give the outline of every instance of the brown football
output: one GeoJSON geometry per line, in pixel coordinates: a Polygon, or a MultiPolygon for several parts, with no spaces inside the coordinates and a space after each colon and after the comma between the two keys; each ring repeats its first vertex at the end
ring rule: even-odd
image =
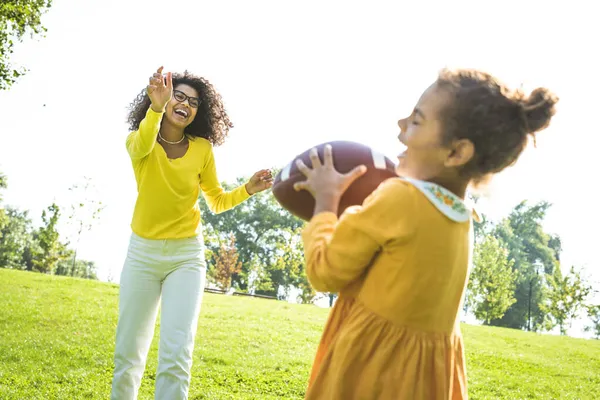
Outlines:
{"type": "MultiPolygon", "coordinates": [[[[335,170],[345,174],[361,164],[367,166],[367,172],[351,184],[341,198],[338,210],[339,217],[348,206],[359,205],[386,179],[397,176],[394,163],[382,154],[363,144],[347,141],[336,141],[320,144],[315,146],[322,162],[325,144],[331,144],[335,170]]],[[[306,190],[296,191],[293,186],[296,182],[305,180],[305,176],[299,171],[296,165],[296,160],[301,159],[310,169],[312,165],[309,155],[311,148],[298,155],[276,175],[272,189],[275,198],[281,206],[297,217],[307,221],[312,218],[315,206],[314,197],[306,190]]]]}

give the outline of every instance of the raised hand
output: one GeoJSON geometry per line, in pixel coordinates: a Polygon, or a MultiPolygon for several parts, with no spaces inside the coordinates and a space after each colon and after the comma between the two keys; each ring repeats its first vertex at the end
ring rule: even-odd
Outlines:
{"type": "Polygon", "coordinates": [[[264,169],[259,171],[254,174],[246,185],[247,192],[251,195],[265,190],[271,187],[273,182],[273,179],[271,171],[267,169],[264,169]]]}
{"type": "Polygon", "coordinates": [[[162,74],[163,67],[161,66],[149,79],[149,83],[147,87],[147,92],[150,99],[152,109],[156,112],[164,112],[166,105],[173,95],[172,73],[168,72],[165,78],[162,74]]]}
{"type": "Polygon", "coordinates": [[[335,169],[333,161],[332,149],[331,145],[326,145],[324,149],[324,161],[322,165],[317,151],[314,147],[309,154],[312,165],[312,169],[305,165],[302,160],[297,160],[296,164],[301,173],[307,178],[305,181],[298,182],[294,185],[294,189],[298,191],[303,190],[309,191],[318,202],[325,199],[328,203],[337,204],[342,195],[352,183],[366,172],[366,167],[362,165],[345,174],[340,173],[335,169]]]}

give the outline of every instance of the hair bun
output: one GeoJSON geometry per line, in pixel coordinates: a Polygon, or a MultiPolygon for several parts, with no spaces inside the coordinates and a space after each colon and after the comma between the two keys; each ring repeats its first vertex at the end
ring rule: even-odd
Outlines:
{"type": "Polygon", "coordinates": [[[520,102],[526,127],[526,133],[533,134],[546,128],[549,124],[556,111],[554,105],[558,102],[559,98],[549,90],[545,88],[537,88],[527,97],[522,99],[520,102]]]}

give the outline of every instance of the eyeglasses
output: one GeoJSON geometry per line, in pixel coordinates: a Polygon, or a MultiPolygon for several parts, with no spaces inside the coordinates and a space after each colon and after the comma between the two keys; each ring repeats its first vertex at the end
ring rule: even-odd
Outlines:
{"type": "Polygon", "coordinates": [[[198,108],[201,101],[199,98],[195,97],[191,97],[182,92],[178,90],[173,90],[173,97],[179,102],[184,102],[188,100],[189,105],[194,108],[198,108]]]}

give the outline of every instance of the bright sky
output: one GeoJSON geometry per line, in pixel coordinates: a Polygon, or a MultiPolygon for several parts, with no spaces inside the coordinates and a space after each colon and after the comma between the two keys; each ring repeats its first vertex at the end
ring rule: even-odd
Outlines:
{"type": "Polygon", "coordinates": [[[485,203],[482,211],[496,217],[505,215],[522,199],[551,201],[554,205],[546,222],[547,231],[559,233],[564,243],[564,267],[573,264],[583,267],[600,282],[596,253],[600,220],[594,183],[590,178],[598,148],[597,117],[600,62],[596,54],[600,28],[591,7],[580,1],[552,5],[544,1],[495,2],[493,7],[480,2],[375,1],[367,2],[334,1],[202,1],[182,0],[170,3],[153,0],[106,1],[56,0],[43,20],[48,30],[47,38],[18,45],[12,61],[31,69],[10,91],[0,92],[1,125],[0,168],[10,179],[5,201],[31,212],[36,224],[43,208],[55,200],[65,204],[68,187],[85,175],[93,179],[106,206],[99,225],[82,238],[80,255],[97,263],[101,280],[111,274],[118,281],[128,243],[130,218],[136,195],[134,179],[124,145],[126,108],[160,64],[172,72],[186,69],[208,78],[220,91],[235,126],[227,143],[216,150],[219,177],[227,181],[265,167],[282,166],[308,147],[331,139],[359,140],[393,157],[398,153],[396,120],[408,114],[423,90],[435,79],[437,71],[445,66],[483,68],[514,86],[522,84],[528,91],[543,84],[562,97],[552,127],[539,135],[537,149],[530,148],[515,168],[497,178],[491,200],[485,203]]]}

